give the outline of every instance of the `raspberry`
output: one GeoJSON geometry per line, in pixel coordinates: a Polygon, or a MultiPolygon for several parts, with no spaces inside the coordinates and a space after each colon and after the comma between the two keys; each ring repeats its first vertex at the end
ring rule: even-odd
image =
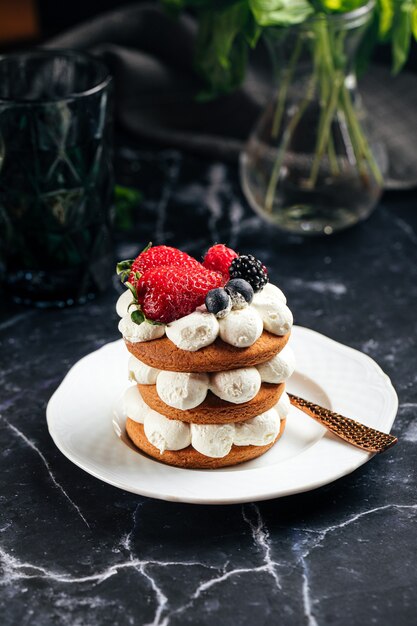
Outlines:
{"type": "Polygon", "coordinates": [[[150,320],[163,323],[169,323],[193,312],[196,308],[204,303],[207,293],[212,289],[219,287],[224,283],[222,277],[219,273],[210,271],[199,265],[191,267],[177,266],[161,266],[146,270],[137,283],[137,299],[143,313],[150,320]]]}
{"type": "Polygon", "coordinates": [[[210,270],[220,272],[226,281],[229,279],[229,269],[233,260],[238,257],[236,252],[222,244],[218,244],[211,247],[207,252],[204,258],[203,263],[204,267],[210,270]]]}
{"type": "Polygon", "coordinates": [[[162,245],[158,246],[145,248],[136,258],[133,262],[130,269],[129,282],[135,286],[138,279],[136,273],[138,272],[142,275],[148,270],[156,267],[165,266],[171,266],[179,268],[201,268],[202,264],[186,253],[172,247],[162,245]]]}
{"type": "Polygon", "coordinates": [[[262,290],[269,280],[265,268],[261,262],[252,255],[242,255],[233,260],[230,269],[230,276],[232,279],[239,278],[246,280],[252,287],[254,292],[256,293],[262,290]]]}

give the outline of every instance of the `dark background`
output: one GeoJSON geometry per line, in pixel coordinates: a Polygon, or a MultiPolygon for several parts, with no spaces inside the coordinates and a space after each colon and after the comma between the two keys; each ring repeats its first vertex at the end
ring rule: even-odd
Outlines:
{"type": "MultiPolygon", "coordinates": [[[[5,12],[14,16],[13,20],[18,24],[22,24],[22,15],[28,15],[28,21],[32,23],[32,28],[21,27],[21,34],[14,36],[12,40],[0,34],[0,51],[25,47],[39,43],[73,26],[104,12],[124,6],[146,2],[149,3],[153,0],[139,0],[135,3],[122,0],[87,0],[81,3],[58,2],[54,0],[0,0],[0,23],[5,12]]],[[[383,64],[390,65],[390,51],[389,46],[379,46],[374,55],[374,60],[383,64]]],[[[405,68],[410,70],[417,71],[417,44],[413,40],[411,54],[405,68]]]]}

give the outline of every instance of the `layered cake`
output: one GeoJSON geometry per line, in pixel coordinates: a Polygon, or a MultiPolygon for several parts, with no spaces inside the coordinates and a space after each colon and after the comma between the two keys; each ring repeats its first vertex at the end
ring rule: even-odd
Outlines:
{"type": "Polygon", "coordinates": [[[118,272],[127,289],[118,299],[119,328],[129,352],[128,373],[131,383],[124,395],[127,435],[139,450],[164,463],[187,468],[217,468],[237,464],[260,456],[275,444],[283,433],[290,404],[285,388],[285,382],[293,373],[295,366],[294,354],[288,344],[293,320],[283,292],[269,281],[267,271],[262,262],[250,255],[241,255],[221,244],[209,248],[201,263],[182,251],[166,246],[149,246],[134,259],[118,263],[118,272]]]}

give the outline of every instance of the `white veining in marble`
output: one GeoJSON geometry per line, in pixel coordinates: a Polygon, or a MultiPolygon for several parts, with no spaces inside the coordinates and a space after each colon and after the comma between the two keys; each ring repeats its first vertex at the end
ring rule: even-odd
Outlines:
{"type": "Polygon", "coordinates": [[[280,590],[280,583],[276,568],[278,564],[271,557],[271,549],[269,541],[269,532],[262,518],[259,508],[256,504],[243,505],[242,510],[242,517],[245,523],[249,525],[254,545],[262,555],[262,564],[257,566],[244,568],[240,567],[227,569],[229,564],[227,561],[218,575],[199,584],[186,603],[173,611],[168,615],[171,616],[182,614],[192,607],[195,601],[201,597],[206,591],[236,576],[247,574],[256,574],[266,572],[272,577],[275,586],[280,590]]]}
{"type": "Polygon", "coordinates": [[[409,240],[415,245],[417,245],[417,234],[413,229],[410,224],[409,224],[401,218],[396,215],[392,212],[390,212],[390,217],[393,222],[399,227],[409,240]]]}
{"type": "Polygon", "coordinates": [[[321,281],[317,280],[314,281],[310,280],[304,280],[300,278],[293,278],[288,280],[288,283],[294,288],[298,290],[307,290],[322,294],[331,294],[337,297],[344,296],[347,292],[347,287],[342,283],[336,280],[321,281]]]}
{"type": "Polygon", "coordinates": [[[276,570],[277,564],[271,557],[271,547],[269,541],[269,532],[265,523],[261,515],[259,507],[253,503],[247,506],[245,504],[242,508],[242,515],[244,520],[249,526],[251,530],[253,539],[255,545],[263,555],[263,560],[265,565],[265,569],[273,578],[277,587],[281,587],[278,575],[276,570]],[[253,513],[255,519],[252,519],[250,513],[253,513]]]}
{"type": "Polygon", "coordinates": [[[29,318],[35,315],[36,311],[34,310],[27,310],[23,312],[15,315],[6,320],[0,324],[0,331],[3,331],[9,329],[19,323],[23,321],[26,323],[29,318]]]}
{"type": "Polygon", "coordinates": [[[56,480],[49,463],[41,451],[31,439],[30,439],[21,431],[17,427],[13,425],[6,419],[0,416],[2,420],[10,430],[28,446],[39,456],[49,475],[51,480],[55,486],[64,496],[68,500],[72,507],[76,510],[78,515],[89,529],[90,526],[77,504],[73,501],[60,483],[56,480]]]}
{"type": "Polygon", "coordinates": [[[333,533],[350,525],[364,517],[387,510],[394,509],[402,510],[401,509],[417,511],[417,504],[408,505],[404,504],[387,504],[360,512],[337,524],[328,526],[327,528],[321,529],[304,528],[299,530],[305,533],[309,533],[313,537],[313,541],[305,540],[294,543],[293,549],[296,554],[302,569],[302,597],[307,626],[318,626],[318,623],[313,613],[314,607],[319,602],[312,597],[311,586],[309,576],[308,559],[316,548],[323,547],[323,543],[328,535],[333,533]]]}

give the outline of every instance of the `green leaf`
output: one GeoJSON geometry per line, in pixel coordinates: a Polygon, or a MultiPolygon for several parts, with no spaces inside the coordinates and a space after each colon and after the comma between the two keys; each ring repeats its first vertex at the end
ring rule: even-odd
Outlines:
{"type": "Polygon", "coordinates": [[[114,189],[115,201],[115,211],[116,215],[115,218],[116,228],[123,230],[129,230],[133,225],[133,217],[134,209],[136,209],[142,199],[142,195],[140,191],[136,189],[119,185],[116,185],[114,189]]]}
{"type": "Polygon", "coordinates": [[[133,263],[134,259],[128,259],[130,260],[125,260],[118,263],[117,262],[116,268],[116,272],[118,275],[122,283],[125,283],[128,278],[129,278],[131,271],[131,267],[133,263]]]}
{"type": "Polygon", "coordinates": [[[253,42],[254,30],[248,6],[247,0],[241,0],[215,12],[212,8],[199,11],[199,29],[197,41],[196,60],[196,68],[207,82],[209,89],[205,94],[205,98],[228,92],[240,85],[244,78],[247,61],[247,41],[244,34],[248,32],[248,38],[253,42]]]}
{"type": "MultiPolygon", "coordinates": [[[[344,13],[353,11],[367,3],[365,0],[320,0],[321,7],[327,12],[332,13],[344,13]]],[[[311,2],[315,8],[318,3],[317,2],[311,2]]]]}
{"type": "Polygon", "coordinates": [[[390,31],[392,27],[395,13],[394,0],[379,0],[377,8],[379,15],[379,38],[382,40],[387,36],[390,31]]]}
{"type": "Polygon", "coordinates": [[[412,24],[412,32],[415,39],[417,40],[417,1],[416,4],[412,12],[411,18],[412,24]]]}
{"type": "Polygon", "coordinates": [[[117,274],[119,274],[123,271],[128,270],[126,269],[131,270],[132,265],[134,261],[134,259],[127,259],[129,260],[124,260],[117,263],[116,270],[117,274]]]}
{"type": "Polygon", "coordinates": [[[134,323],[139,325],[142,324],[145,320],[145,316],[144,314],[141,310],[137,309],[131,313],[131,319],[134,323]]]}
{"type": "Polygon", "coordinates": [[[256,22],[262,27],[273,26],[287,26],[301,23],[307,19],[314,11],[313,6],[306,0],[249,0],[249,5],[256,22]]]}
{"type": "Polygon", "coordinates": [[[153,320],[149,319],[145,317],[144,321],[149,324],[158,326],[163,325],[163,323],[153,320]]]}
{"type": "Polygon", "coordinates": [[[407,59],[409,54],[411,43],[412,27],[411,14],[412,16],[413,7],[410,1],[406,0],[406,1],[397,6],[393,24],[392,39],[393,72],[397,73],[401,70],[407,59]]]}

